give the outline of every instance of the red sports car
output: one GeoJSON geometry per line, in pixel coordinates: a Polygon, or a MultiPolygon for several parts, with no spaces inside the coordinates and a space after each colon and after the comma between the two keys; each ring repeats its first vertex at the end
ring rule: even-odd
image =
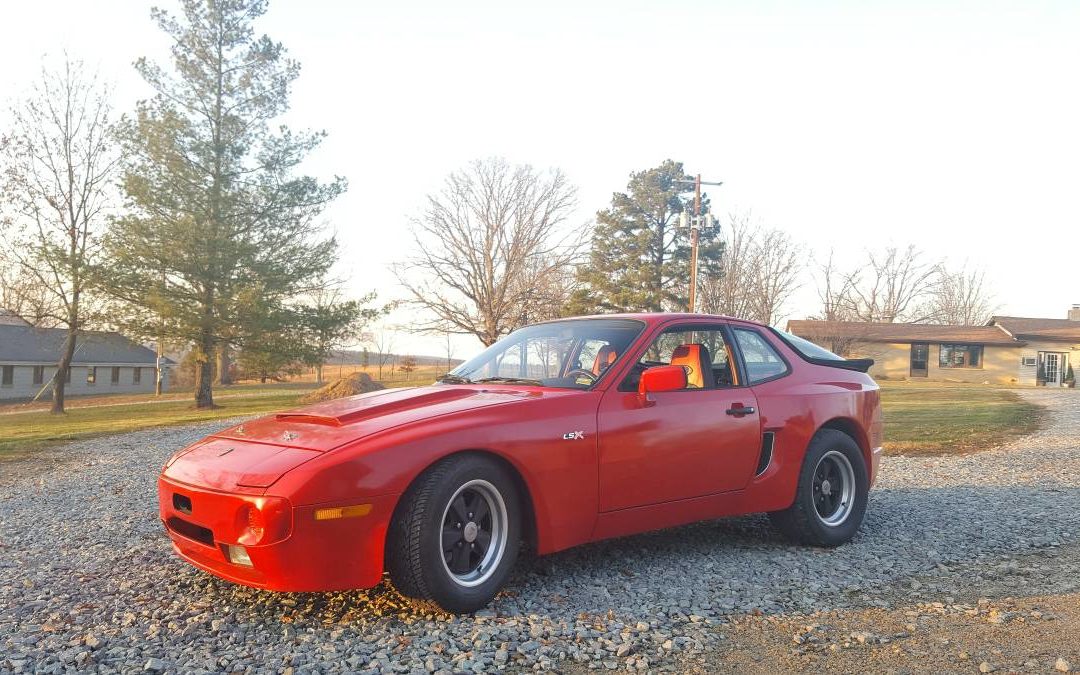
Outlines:
{"type": "Polygon", "coordinates": [[[233,582],[279,591],[325,591],[374,587],[386,571],[398,591],[460,613],[487,605],[505,581],[524,542],[543,554],[594,541],[701,520],[764,511],[778,528],[800,543],[831,547],[850,540],[861,523],[880,458],[882,429],[878,387],[866,373],[871,360],[846,360],[800,338],[752,322],[697,314],[641,314],[576,318],[532,325],[512,333],[428,387],[380,391],[280,413],[222,431],[179,451],[168,460],[159,479],[160,514],[177,553],[194,565],[233,582]]]}

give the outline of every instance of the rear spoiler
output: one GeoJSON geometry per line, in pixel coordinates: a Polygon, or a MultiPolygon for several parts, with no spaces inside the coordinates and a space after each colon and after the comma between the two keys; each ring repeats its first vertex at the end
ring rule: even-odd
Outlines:
{"type": "Polygon", "coordinates": [[[866,373],[875,362],[874,360],[869,358],[836,360],[830,359],[824,359],[809,357],[804,357],[805,360],[813,364],[861,372],[866,373]]]}

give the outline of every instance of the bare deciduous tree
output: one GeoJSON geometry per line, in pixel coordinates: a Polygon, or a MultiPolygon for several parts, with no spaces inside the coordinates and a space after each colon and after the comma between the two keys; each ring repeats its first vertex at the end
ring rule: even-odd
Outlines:
{"type": "Polygon", "coordinates": [[[850,285],[855,304],[856,319],[867,322],[883,322],[890,323],[898,321],[916,322],[925,321],[928,317],[908,311],[917,309],[917,302],[928,292],[937,268],[924,262],[920,251],[913,245],[909,245],[904,249],[889,246],[881,252],[868,252],[868,261],[862,274],[853,273],[850,285]]]}
{"type": "Polygon", "coordinates": [[[983,325],[987,323],[997,307],[992,294],[985,281],[985,271],[980,269],[969,269],[965,266],[953,273],[942,263],[935,268],[935,277],[928,292],[928,300],[922,311],[934,323],[957,325],[983,325]]]}
{"type": "Polygon", "coordinates": [[[51,321],[67,330],[67,336],[52,383],[52,413],[64,413],[65,372],[72,362],[80,329],[91,318],[86,295],[111,201],[113,179],[117,163],[108,87],[103,85],[77,61],[66,60],[58,70],[43,69],[42,76],[29,97],[13,109],[13,126],[0,142],[3,149],[3,199],[6,253],[22,277],[31,279],[43,297],[35,304],[51,321]]]}
{"type": "Polygon", "coordinates": [[[760,231],[757,241],[758,261],[756,267],[756,286],[753,296],[753,310],[752,317],[761,322],[770,325],[779,320],[787,303],[798,287],[798,280],[803,266],[803,253],[801,247],[797,244],[784,232],[774,229],[760,231]]]}
{"type": "Polygon", "coordinates": [[[35,327],[44,328],[57,327],[60,323],[55,317],[62,316],[62,307],[52,293],[36,281],[36,275],[26,273],[20,265],[0,250],[0,311],[11,315],[35,327]]]}
{"type": "Polygon", "coordinates": [[[453,331],[447,328],[444,332],[446,363],[446,371],[448,372],[453,369],[453,357],[455,352],[455,348],[453,342],[453,331]]]}
{"type": "Polygon", "coordinates": [[[523,317],[535,315],[540,299],[534,296],[534,290],[570,267],[580,247],[578,238],[561,234],[560,229],[576,203],[576,191],[561,172],[539,173],[528,165],[510,166],[505,160],[497,158],[473,162],[468,168],[450,174],[442,191],[429,196],[425,212],[412,223],[416,254],[395,268],[396,277],[409,294],[410,302],[431,318],[414,326],[417,330],[439,333],[448,325],[457,333],[474,335],[487,346],[518,326],[523,317]]]}
{"type": "Polygon", "coordinates": [[[858,280],[858,276],[841,271],[836,264],[834,251],[830,250],[829,255],[825,263],[818,266],[815,276],[818,295],[822,305],[821,313],[814,318],[826,321],[849,321],[856,320],[856,301],[853,286],[858,280]]]}
{"type": "Polygon", "coordinates": [[[574,266],[553,267],[545,258],[535,262],[522,277],[519,293],[529,301],[519,305],[520,314],[515,321],[516,327],[542,321],[556,319],[566,315],[567,308],[576,290],[581,287],[574,266]]]}
{"type": "Polygon", "coordinates": [[[858,339],[858,335],[848,330],[839,330],[834,323],[857,321],[857,302],[853,286],[858,280],[856,275],[841,271],[835,263],[834,251],[830,250],[827,260],[818,266],[814,275],[821,304],[821,312],[812,318],[824,322],[820,327],[821,334],[804,336],[822,345],[840,356],[846,356],[858,339]]]}
{"type": "Polygon", "coordinates": [[[802,249],[785,233],[776,229],[756,226],[747,215],[731,217],[724,254],[721,260],[721,275],[705,277],[702,287],[703,309],[708,312],[747,318],[769,324],[776,322],[783,313],[783,308],[797,289],[803,262],[802,249]]]}
{"type": "Polygon", "coordinates": [[[751,318],[752,307],[751,296],[742,285],[755,276],[755,259],[757,255],[752,228],[747,215],[731,217],[726,240],[726,248],[721,263],[722,274],[705,276],[701,283],[702,310],[707,313],[721,314],[743,318],[751,318]]]}
{"type": "Polygon", "coordinates": [[[394,347],[394,337],[391,331],[384,329],[380,329],[373,332],[370,337],[371,344],[375,351],[376,361],[378,372],[378,379],[381,380],[383,376],[383,369],[389,362],[393,356],[392,351],[394,347]]]}

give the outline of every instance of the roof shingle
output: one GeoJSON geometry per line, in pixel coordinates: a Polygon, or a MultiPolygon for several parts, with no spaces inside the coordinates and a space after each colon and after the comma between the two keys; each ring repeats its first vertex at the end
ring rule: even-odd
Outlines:
{"type": "MultiPolygon", "coordinates": [[[[4,364],[16,362],[27,363],[57,363],[67,334],[66,329],[46,329],[24,326],[0,324],[0,363],[4,364]]],[[[83,332],[78,339],[73,363],[94,365],[113,364],[142,364],[153,365],[157,362],[155,352],[115,332],[83,332]]]]}
{"type": "Polygon", "coordinates": [[[1021,343],[996,326],[966,326],[927,324],[849,322],[841,321],[793,320],[788,322],[788,331],[806,339],[825,338],[848,338],[870,342],[887,342],[906,343],[915,342],[992,344],[997,345],[1016,345],[1021,343]]]}
{"type": "Polygon", "coordinates": [[[989,322],[993,325],[999,326],[1019,339],[1035,340],[1040,339],[1054,341],[1080,341],[1080,321],[1065,319],[1053,319],[997,316],[993,316],[989,322]]]}

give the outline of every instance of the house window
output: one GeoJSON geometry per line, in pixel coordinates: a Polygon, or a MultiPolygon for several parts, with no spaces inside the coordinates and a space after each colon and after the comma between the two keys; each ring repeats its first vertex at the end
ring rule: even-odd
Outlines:
{"type": "Polygon", "coordinates": [[[120,367],[115,366],[111,368],[111,384],[115,385],[119,384],[120,378],[120,367]]]}
{"type": "Polygon", "coordinates": [[[7,387],[13,386],[14,366],[10,365],[5,365],[0,368],[3,372],[0,375],[0,385],[7,387]]]}
{"type": "Polygon", "coordinates": [[[978,345],[940,344],[939,368],[982,368],[983,346],[978,345]]]}
{"type": "Polygon", "coordinates": [[[33,367],[33,385],[39,385],[43,384],[44,378],[44,374],[45,366],[38,365],[33,367]]]}
{"type": "Polygon", "coordinates": [[[97,367],[87,367],[87,377],[86,381],[87,385],[92,386],[96,384],[96,375],[97,367]]]}
{"type": "Polygon", "coordinates": [[[133,378],[132,380],[133,384],[137,385],[141,383],[141,374],[142,368],[138,367],[133,367],[133,378]]]}

